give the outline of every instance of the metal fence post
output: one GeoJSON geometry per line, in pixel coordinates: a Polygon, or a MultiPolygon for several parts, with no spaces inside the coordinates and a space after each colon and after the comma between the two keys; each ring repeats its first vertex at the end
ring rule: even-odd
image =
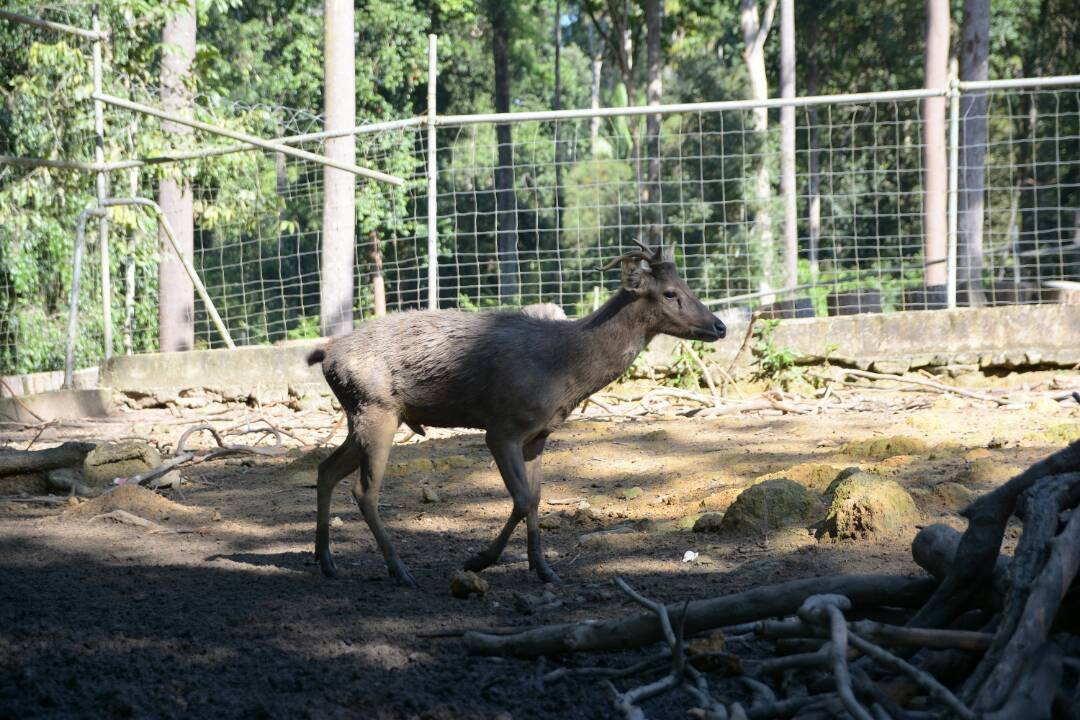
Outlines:
{"type": "Polygon", "coordinates": [[[958,247],[957,237],[958,223],[958,179],[959,137],[959,104],[960,94],[956,75],[949,80],[948,99],[950,112],[949,123],[948,154],[947,232],[947,275],[946,296],[947,308],[954,310],[957,306],[957,269],[958,247]]]}
{"type": "MultiPolygon", "coordinates": [[[[111,306],[111,269],[108,216],[103,212],[98,219],[98,231],[101,266],[101,281],[104,360],[108,360],[113,354],[112,319],[111,306]]],[[[95,4],[92,13],[92,30],[95,34],[92,45],[94,94],[100,94],[103,90],[102,41],[98,8],[95,4]]],[[[99,167],[104,165],[104,104],[95,98],[94,106],[95,160],[99,167]]],[[[96,196],[98,205],[103,206],[108,194],[108,175],[106,170],[99,170],[96,174],[96,196]]]]}
{"type": "Polygon", "coordinates": [[[431,33],[428,38],[428,85],[427,108],[427,198],[428,258],[428,309],[437,309],[438,305],[437,208],[437,166],[436,143],[436,93],[437,71],[437,35],[431,33]]]}

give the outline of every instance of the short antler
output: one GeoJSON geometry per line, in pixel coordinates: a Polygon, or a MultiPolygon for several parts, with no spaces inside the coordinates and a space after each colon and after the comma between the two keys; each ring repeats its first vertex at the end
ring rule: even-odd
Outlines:
{"type": "Polygon", "coordinates": [[[666,250],[658,252],[636,239],[633,242],[640,247],[642,251],[633,250],[621,256],[610,261],[606,264],[596,269],[602,272],[618,267],[622,262],[629,260],[638,261],[644,261],[651,264],[662,262],[673,262],[673,254],[671,257],[666,250]]]}

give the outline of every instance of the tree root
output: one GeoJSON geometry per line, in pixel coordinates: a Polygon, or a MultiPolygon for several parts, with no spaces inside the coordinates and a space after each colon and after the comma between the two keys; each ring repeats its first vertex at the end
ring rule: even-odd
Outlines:
{"type": "Polygon", "coordinates": [[[135,484],[146,485],[177,467],[188,463],[195,464],[230,456],[248,454],[277,457],[287,453],[282,443],[281,432],[265,418],[260,418],[254,421],[221,431],[208,424],[201,424],[190,427],[182,434],[172,457],[151,469],[126,478],[116,478],[115,484],[135,484]],[[276,444],[271,447],[262,447],[250,445],[233,445],[224,443],[223,434],[249,434],[254,432],[264,432],[275,436],[276,444]],[[185,448],[187,440],[196,432],[208,432],[218,447],[200,455],[185,448]],[[251,428],[252,422],[266,422],[267,428],[251,428]]]}
{"type": "Polygon", "coordinates": [[[912,556],[935,579],[888,576],[832,576],[786,582],[716,598],[667,605],[645,598],[620,579],[618,587],[649,613],[632,618],[534,627],[510,634],[464,631],[463,642],[469,653],[528,658],[636,648],[662,641],[662,651],[625,668],[556,668],[543,677],[550,680],[592,676],[603,678],[617,712],[631,720],[644,720],[643,701],[681,687],[696,706],[687,710],[692,717],[713,720],[848,716],[860,720],[951,717],[1002,720],[1057,717],[1073,702],[1070,678],[1080,669],[1080,636],[1067,634],[1080,572],[1080,441],[1048,457],[971,504],[963,513],[970,525],[963,535],[945,526],[924,527],[913,541],[912,556]],[[703,654],[723,656],[723,665],[701,662],[702,653],[687,655],[682,638],[721,627],[728,645],[703,654]],[[1007,522],[1015,515],[1023,520],[1023,531],[1012,559],[998,554],[1007,522]],[[731,654],[732,644],[757,650],[770,643],[774,653],[743,658],[731,654]],[[857,612],[885,610],[898,624],[858,618],[857,612]],[[622,692],[611,682],[635,677],[642,683],[622,692]],[[713,689],[702,669],[718,672],[713,689]]]}

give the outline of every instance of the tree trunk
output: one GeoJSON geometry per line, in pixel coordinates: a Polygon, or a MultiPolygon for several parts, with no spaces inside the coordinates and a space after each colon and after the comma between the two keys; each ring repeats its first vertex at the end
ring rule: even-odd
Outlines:
{"type": "MultiPolygon", "coordinates": [[[[128,245],[124,264],[125,272],[125,284],[124,313],[122,329],[122,344],[125,355],[132,355],[134,351],[133,338],[134,334],[135,312],[136,254],[138,238],[138,231],[133,225],[128,234],[128,245]]],[[[129,189],[130,197],[139,197],[139,170],[136,166],[129,169],[129,189]]]]}
{"type": "MultiPolygon", "coordinates": [[[[924,179],[924,244],[925,266],[924,283],[927,288],[944,288],[947,280],[946,204],[947,200],[946,126],[945,121],[946,102],[944,97],[933,97],[924,99],[924,144],[923,157],[924,179]]],[[[949,0],[928,0],[926,43],[924,71],[924,87],[938,89],[946,87],[949,46],[949,0]]]]}
{"type": "MultiPolygon", "coordinates": [[[[553,123],[554,131],[555,187],[555,248],[559,248],[562,225],[562,210],[564,199],[564,195],[562,175],[562,154],[559,139],[559,121],[553,123]]],[[[560,0],[556,0],[554,23],[554,43],[555,47],[554,62],[554,83],[553,110],[561,110],[561,47],[562,43],[561,4],[560,0]]]]}
{"type": "MultiPolygon", "coordinates": [[[[497,165],[494,175],[496,218],[497,253],[499,260],[499,303],[511,302],[518,294],[517,230],[517,213],[511,124],[496,125],[497,155],[497,165]]],[[[492,29],[492,47],[494,67],[494,102],[496,113],[510,112],[510,66],[509,47],[511,30],[509,13],[512,9],[498,0],[491,0],[487,6],[492,29]]]]}
{"type": "MultiPolygon", "coordinates": [[[[969,302],[977,307],[986,304],[982,285],[985,176],[985,155],[987,135],[987,96],[985,92],[965,92],[960,99],[959,191],[958,196],[958,284],[967,290],[969,302]]],[[[989,55],[990,0],[965,0],[960,59],[960,80],[975,81],[988,79],[989,55]]]]}
{"type": "MultiPolygon", "coordinates": [[[[760,266],[759,291],[764,294],[760,301],[765,304],[771,303],[774,299],[769,293],[775,289],[776,264],[775,247],[769,210],[771,199],[771,184],[769,162],[767,155],[768,138],[767,134],[768,114],[766,108],[757,108],[752,111],[752,128],[756,136],[758,149],[755,154],[754,185],[754,197],[750,207],[753,225],[752,240],[760,266]]],[[[763,22],[759,17],[756,0],[741,0],[740,11],[740,21],[745,47],[743,53],[751,85],[751,96],[755,101],[768,99],[768,87],[764,59],[764,45],[775,11],[777,0],[769,0],[763,22]]]]}
{"type": "MultiPolygon", "coordinates": [[[[798,242],[797,193],[795,179],[796,116],[794,106],[784,106],[781,110],[781,191],[784,198],[784,258],[785,280],[787,286],[792,287],[798,284],[798,242]]],[[[780,88],[782,98],[795,98],[795,39],[794,0],[781,0],[780,40],[781,47],[780,88]]]]}
{"type": "MultiPolygon", "coordinates": [[[[821,228],[820,159],[819,115],[817,105],[808,107],[808,121],[810,125],[808,136],[809,151],[808,156],[808,256],[811,279],[816,280],[819,270],[819,249],[821,228]]],[[[809,44],[811,49],[807,59],[807,93],[811,96],[818,95],[817,71],[817,59],[814,50],[817,45],[817,26],[815,22],[810,24],[810,37],[809,44]]]]}
{"type": "MultiPolygon", "coordinates": [[[[159,230],[160,253],[159,268],[159,351],[167,352],[192,350],[194,343],[194,288],[180,260],[163,230],[159,230]]],[[[162,33],[163,53],[161,71],[161,97],[163,109],[170,112],[190,115],[192,106],[191,67],[195,55],[197,26],[194,0],[178,2],[173,14],[166,23],[162,33]]],[[[193,198],[190,181],[184,176],[168,175],[160,181],[158,202],[173,230],[181,252],[188,261],[194,261],[194,221],[193,198]]],[[[178,138],[189,134],[193,131],[185,126],[163,120],[161,130],[178,138]]],[[[171,143],[174,147],[183,145],[178,139],[171,143]]]]}
{"type": "Polygon", "coordinates": [[[376,317],[386,315],[386,296],[381,247],[381,242],[377,232],[373,230],[368,234],[372,244],[371,257],[373,271],[371,280],[373,295],[373,310],[376,317]]]}
{"type": "MultiPolygon", "coordinates": [[[[661,243],[662,208],[660,204],[660,145],[661,115],[647,115],[646,134],[647,177],[644,194],[650,221],[646,231],[648,243],[654,246],[661,243]]],[[[656,106],[661,104],[663,61],[661,38],[662,34],[662,0],[646,0],[645,7],[647,34],[647,105],[656,106]]]]}
{"type": "MultiPolygon", "coordinates": [[[[600,108],[600,89],[603,60],[603,46],[595,43],[593,28],[590,24],[588,34],[591,59],[592,78],[590,94],[590,108],[595,111],[600,108]]],[[[599,138],[600,118],[597,114],[590,118],[590,149],[595,154],[599,138]]]]}
{"type": "MultiPolygon", "coordinates": [[[[353,327],[355,239],[355,176],[345,171],[324,167],[323,224],[320,275],[320,322],[323,336],[330,337],[351,333],[353,327]]],[[[351,0],[324,0],[324,100],[327,130],[344,130],[355,126],[355,89],[354,8],[351,0]]],[[[350,134],[325,141],[324,153],[336,161],[355,164],[355,137],[350,134]]]]}

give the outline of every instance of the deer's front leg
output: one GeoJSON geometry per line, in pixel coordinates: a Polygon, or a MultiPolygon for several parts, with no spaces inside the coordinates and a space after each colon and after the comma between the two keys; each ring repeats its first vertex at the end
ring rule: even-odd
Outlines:
{"type": "Polygon", "coordinates": [[[544,582],[559,582],[559,578],[549,567],[543,555],[540,539],[538,521],[538,507],[540,496],[540,455],[547,436],[532,440],[523,447],[518,439],[504,436],[488,431],[486,440],[513,501],[511,514],[503,529],[489,547],[469,560],[464,567],[469,570],[482,570],[497,561],[517,524],[524,518],[527,523],[528,554],[530,565],[544,582]]]}
{"type": "Polygon", "coordinates": [[[541,496],[542,464],[542,454],[547,438],[546,433],[523,446],[523,458],[525,463],[531,502],[530,509],[526,516],[528,552],[530,568],[536,571],[542,582],[560,583],[560,579],[547,563],[542,547],[538,522],[538,507],[541,496]]]}

